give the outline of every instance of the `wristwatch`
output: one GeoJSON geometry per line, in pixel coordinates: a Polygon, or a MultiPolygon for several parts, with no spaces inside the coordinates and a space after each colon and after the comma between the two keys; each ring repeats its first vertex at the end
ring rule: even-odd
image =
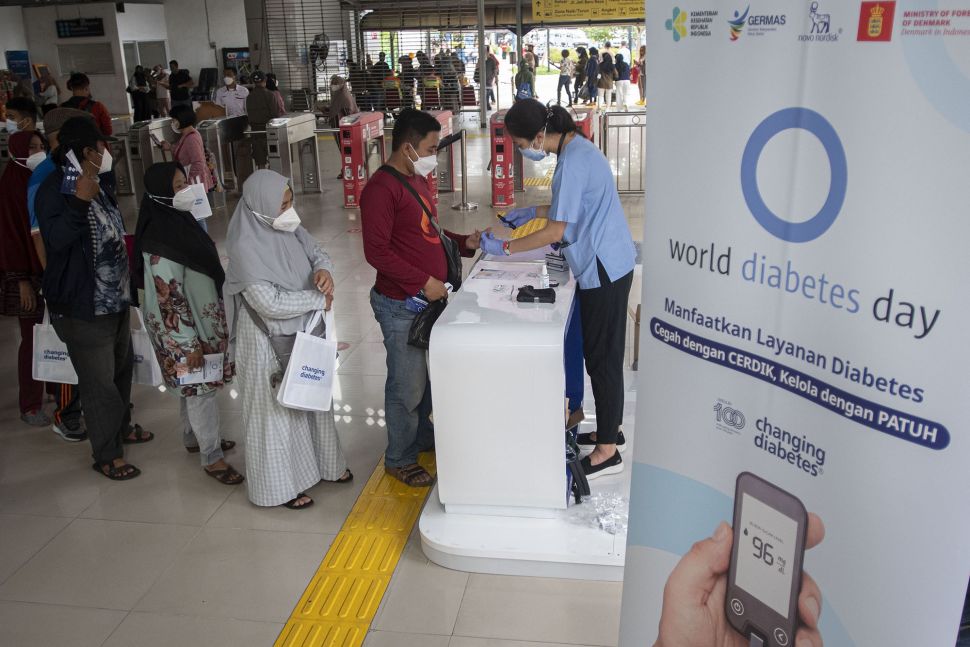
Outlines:
{"type": "Polygon", "coordinates": [[[503,244],[502,248],[505,255],[507,256],[511,256],[512,254],[510,247],[511,242],[510,240],[506,240],[503,244]]]}

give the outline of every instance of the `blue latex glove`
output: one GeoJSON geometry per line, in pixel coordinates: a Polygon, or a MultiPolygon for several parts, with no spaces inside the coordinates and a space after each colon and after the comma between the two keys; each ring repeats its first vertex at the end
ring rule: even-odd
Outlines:
{"type": "Polygon", "coordinates": [[[489,232],[485,232],[481,234],[480,243],[480,249],[487,254],[497,256],[504,256],[504,240],[495,238],[493,234],[489,232]]]}
{"type": "Polygon", "coordinates": [[[537,206],[526,207],[514,209],[510,211],[501,219],[505,226],[514,229],[523,225],[536,217],[537,213],[537,206]]]}

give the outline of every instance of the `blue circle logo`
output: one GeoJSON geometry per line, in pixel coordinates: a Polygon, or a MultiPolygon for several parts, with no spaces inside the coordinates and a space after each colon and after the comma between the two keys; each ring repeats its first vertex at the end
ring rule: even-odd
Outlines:
{"type": "Polygon", "coordinates": [[[809,242],[824,234],[836,219],[844,202],[847,188],[847,164],[845,152],[836,131],[826,119],[813,110],[802,108],[787,108],[770,115],[755,128],[747,143],[742,156],[741,167],[741,185],[744,198],[750,211],[760,225],[772,235],[782,240],[795,243],[809,242]],[[819,212],[809,220],[798,223],[787,222],[769,209],[762,198],[757,181],[757,167],[763,149],[774,136],[785,130],[793,128],[805,129],[815,135],[823,146],[829,161],[831,172],[831,180],[828,196],[819,212]]]}

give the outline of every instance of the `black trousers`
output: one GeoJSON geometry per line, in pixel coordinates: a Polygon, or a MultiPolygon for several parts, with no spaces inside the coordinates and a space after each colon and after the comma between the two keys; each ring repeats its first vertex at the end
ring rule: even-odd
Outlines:
{"type": "Polygon", "coordinates": [[[625,352],[627,308],[633,275],[633,271],[611,283],[606,271],[597,258],[597,265],[600,287],[578,291],[583,340],[583,350],[586,369],[591,381],[597,422],[596,437],[599,444],[615,444],[623,417],[624,399],[623,367],[625,352]]]}
{"type": "Polygon", "coordinates": [[[84,393],[83,407],[94,460],[101,464],[123,457],[122,439],[129,433],[130,417],[130,397],[133,369],[133,354],[131,341],[130,314],[127,308],[122,314],[96,316],[94,322],[71,317],[57,317],[51,322],[58,336],[65,344],[77,374],[79,390],[84,393]]]}

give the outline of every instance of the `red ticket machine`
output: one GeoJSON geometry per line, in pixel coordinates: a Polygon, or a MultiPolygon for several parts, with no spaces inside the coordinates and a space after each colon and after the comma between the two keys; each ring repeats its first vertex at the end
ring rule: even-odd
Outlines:
{"type": "Polygon", "coordinates": [[[491,205],[497,208],[514,206],[514,158],[515,146],[511,137],[505,127],[504,119],[507,111],[501,110],[493,114],[490,121],[491,161],[491,197],[491,205]]]}
{"type": "MultiPolygon", "coordinates": [[[[439,201],[439,186],[441,191],[455,192],[455,164],[454,159],[455,143],[446,149],[447,159],[446,163],[442,165],[439,159],[439,165],[429,177],[429,184],[434,204],[437,205],[439,201]]],[[[446,110],[433,110],[428,112],[437,119],[441,126],[440,138],[444,138],[453,134],[452,122],[453,112],[446,110]]]]}
{"type": "Polygon", "coordinates": [[[579,131],[589,140],[594,143],[597,143],[598,135],[598,127],[599,115],[596,108],[577,108],[575,111],[575,122],[579,131]]]}
{"type": "Polygon", "coordinates": [[[377,112],[361,112],[340,119],[340,147],[343,165],[344,208],[359,208],[361,192],[375,169],[370,168],[371,149],[375,146],[378,150],[381,164],[386,158],[384,134],[383,113],[377,112]]]}

